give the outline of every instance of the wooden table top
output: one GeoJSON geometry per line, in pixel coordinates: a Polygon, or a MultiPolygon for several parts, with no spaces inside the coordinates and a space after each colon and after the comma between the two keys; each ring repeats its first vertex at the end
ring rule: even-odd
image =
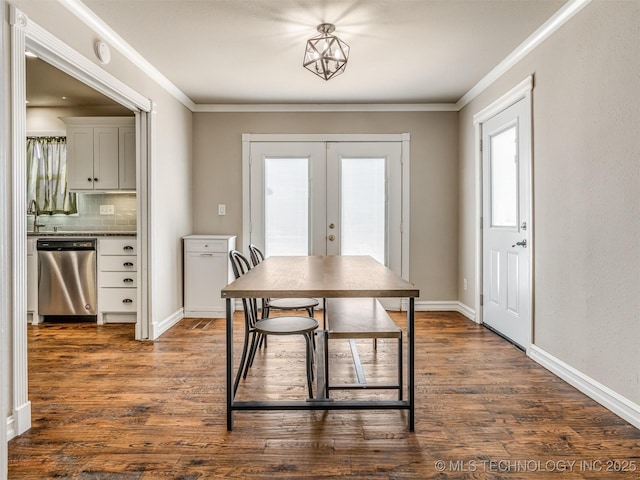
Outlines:
{"type": "Polygon", "coordinates": [[[222,298],[268,297],[272,298],[285,297],[343,298],[350,297],[419,297],[419,291],[415,286],[369,256],[274,256],[268,258],[244,276],[227,285],[221,292],[222,298]]]}

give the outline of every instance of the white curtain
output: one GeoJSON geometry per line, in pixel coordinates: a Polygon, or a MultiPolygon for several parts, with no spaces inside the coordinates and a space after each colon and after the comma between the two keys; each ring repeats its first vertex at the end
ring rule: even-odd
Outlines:
{"type": "Polygon", "coordinates": [[[68,192],[66,169],[66,137],[27,137],[27,202],[35,199],[39,213],[58,214],[72,214],[77,212],[76,194],[68,192]]]}

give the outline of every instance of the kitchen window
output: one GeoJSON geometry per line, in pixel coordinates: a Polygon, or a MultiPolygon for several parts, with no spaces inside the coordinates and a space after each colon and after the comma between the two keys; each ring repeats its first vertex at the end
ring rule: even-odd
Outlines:
{"type": "Polygon", "coordinates": [[[76,194],[68,191],[66,164],[66,156],[67,152],[66,137],[27,137],[27,202],[35,201],[38,214],[77,214],[77,201],[76,194]]]}

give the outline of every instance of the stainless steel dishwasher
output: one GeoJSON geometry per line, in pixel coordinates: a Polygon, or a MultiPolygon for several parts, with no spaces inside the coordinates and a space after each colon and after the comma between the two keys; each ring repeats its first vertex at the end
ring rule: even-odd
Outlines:
{"type": "Polygon", "coordinates": [[[38,282],[38,312],[40,316],[54,315],[58,316],[91,315],[97,315],[96,244],[96,239],[84,238],[63,239],[53,238],[43,238],[37,240],[37,248],[39,269],[38,282]]]}

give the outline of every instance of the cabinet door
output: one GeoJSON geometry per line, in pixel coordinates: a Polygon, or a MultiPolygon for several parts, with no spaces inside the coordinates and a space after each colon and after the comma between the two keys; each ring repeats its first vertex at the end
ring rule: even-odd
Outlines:
{"type": "Polygon", "coordinates": [[[118,146],[119,136],[117,127],[96,127],[94,130],[94,189],[99,190],[117,190],[119,181],[118,168],[118,158],[119,150],[118,146]]]}
{"type": "Polygon", "coordinates": [[[89,190],[93,189],[93,183],[94,173],[93,169],[94,143],[93,128],[89,127],[67,127],[67,176],[68,188],[72,190],[89,190]]]}
{"type": "Polygon", "coordinates": [[[221,290],[227,285],[228,257],[226,253],[210,253],[186,252],[185,257],[185,315],[209,317],[213,316],[222,317],[225,313],[225,303],[220,294],[221,290]]]}
{"type": "Polygon", "coordinates": [[[119,189],[136,189],[136,136],[135,127],[119,127],[119,189]]]}

